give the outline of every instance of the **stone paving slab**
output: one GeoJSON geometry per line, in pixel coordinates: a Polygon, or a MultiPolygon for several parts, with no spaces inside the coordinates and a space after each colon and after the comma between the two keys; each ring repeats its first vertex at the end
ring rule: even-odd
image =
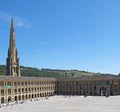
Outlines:
{"type": "Polygon", "coordinates": [[[85,98],[82,96],[52,96],[54,97],[45,98],[41,98],[37,101],[27,101],[22,104],[18,104],[10,105],[6,107],[5,106],[0,108],[0,112],[120,112],[120,96],[112,96],[107,98],[102,96],[94,97],[96,96],[89,96],[85,98]]]}

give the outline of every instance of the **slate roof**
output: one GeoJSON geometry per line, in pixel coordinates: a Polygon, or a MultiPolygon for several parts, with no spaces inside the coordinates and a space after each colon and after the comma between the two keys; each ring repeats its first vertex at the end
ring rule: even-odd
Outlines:
{"type": "Polygon", "coordinates": [[[51,81],[55,81],[55,78],[41,77],[26,77],[20,76],[22,77],[14,76],[15,77],[11,76],[0,76],[0,82],[1,80],[4,81],[2,80],[6,81],[10,81],[8,80],[12,81],[10,80],[23,81],[34,81],[32,80],[36,81],[43,80],[44,81],[48,80],[51,81]]]}

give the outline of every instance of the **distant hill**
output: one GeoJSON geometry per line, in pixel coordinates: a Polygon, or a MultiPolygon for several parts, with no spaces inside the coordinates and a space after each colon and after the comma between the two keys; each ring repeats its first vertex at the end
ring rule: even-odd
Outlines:
{"type": "MultiPolygon", "coordinates": [[[[114,76],[111,74],[107,74],[95,73],[83,71],[75,70],[66,70],[52,69],[41,69],[30,67],[21,66],[21,75],[23,76],[27,76],[42,77],[53,77],[57,78],[62,77],[78,77],[93,76],[114,76]]],[[[0,65],[0,75],[5,75],[6,73],[6,66],[4,65],[0,65]]]]}

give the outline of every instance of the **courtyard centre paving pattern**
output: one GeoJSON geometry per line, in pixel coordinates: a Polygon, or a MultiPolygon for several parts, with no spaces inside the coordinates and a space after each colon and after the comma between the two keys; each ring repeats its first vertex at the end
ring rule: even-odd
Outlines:
{"type": "Polygon", "coordinates": [[[23,102],[20,105],[20,102],[11,104],[8,104],[6,108],[6,104],[0,108],[0,112],[120,112],[120,96],[111,96],[107,98],[104,96],[89,96],[85,98],[84,96],[52,96],[54,97],[44,98],[35,99],[31,101],[30,100],[23,102]]]}

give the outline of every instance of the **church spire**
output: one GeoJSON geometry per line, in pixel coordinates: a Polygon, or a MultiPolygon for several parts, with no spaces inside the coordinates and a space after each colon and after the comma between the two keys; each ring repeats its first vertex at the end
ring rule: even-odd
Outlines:
{"type": "Polygon", "coordinates": [[[14,44],[16,44],[15,37],[14,24],[13,17],[11,21],[10,36],[10,46],[9,47],[12,54],[14,54],[14,49],[16,49],[16,45],[14,44]]]}
{"type": "Polygon", "coordinates": [[[15,35],[14,24],[13,17],[11,21],[10,34],[10,42],[8,50],[8,56],[6,62],[6,67],[7,75],[14,76],[20,76],[20,67],[18,55],[16,46],[15,35]]]}

